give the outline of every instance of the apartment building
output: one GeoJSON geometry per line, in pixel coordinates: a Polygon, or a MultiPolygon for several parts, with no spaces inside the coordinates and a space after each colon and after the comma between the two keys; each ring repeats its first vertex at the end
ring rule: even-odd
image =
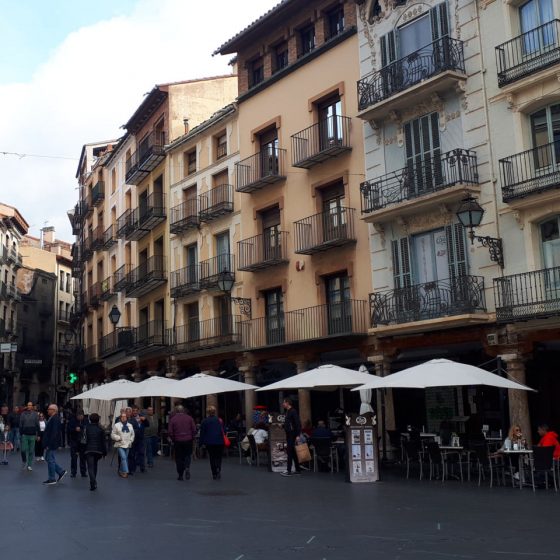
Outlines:
{"type": "Polygon", "coordinates": [[[17,317],[18,305],[21,300],[21,295],[17,287],[16,279],[17,273],[22,263],[19,245],[23,237],[27,232],[29,227],[26,221],[17,209],[5,203],[0,203],[0,341],[3,345],[0,355],[0,402],[13,403],[14,379],[16,375],[15,353],[17,348],[17,317]]]}
{"type": "MultiPolygon", "coordinates": [[[[235,189],[240,195],[241,238],[236,242],[236,269],[242,276],[242,296],[251,302],[251,317],[240,322],[243,353],[236,363],[247,381],[265,384],[321,363],[337,363],[356,368],[368,358],[368,294],[371,290],[368,227],[360,218],[360,184],[364,178],[362,122],[355,118],[357,111],[355,84],[359,78],[358,47],[355,4],[347,1],[312,1],[304,3],[285,0],[221,46],[216,52],[223,55],[236,54],[239,77],[238,116],[239,140],[239,161],[235,167],[235,189]]],[[[318,415],[339,407],[339,394],[323,395],[312,403],[309,391],[299,391],[299,407],[303,420],[311,418],[311,406],[318,415]]],[[[259,401],[275,410],[279,408],[278,395],[258,394],[259,401]]],[[[246,392],[246,412],[250,411],[255,401],[255,393],[246,392]]]]}

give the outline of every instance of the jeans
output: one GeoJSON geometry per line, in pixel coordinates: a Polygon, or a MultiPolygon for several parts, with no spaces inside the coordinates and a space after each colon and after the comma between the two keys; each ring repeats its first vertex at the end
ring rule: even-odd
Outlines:
{"type": "Polygon", "coordinates": [[[9,432],[8,437],[8,439],[13,445],[15,451],[20,445],[20,437],[19,428],[12,428],[9,432]]]}
{"type": "Polygon", "coordinates": [[[157,436],[145,436],[145,441],[146,457],[148,466],[153,466],[154,462],[154,457],[157,452],[157,436]]]}
{"type": "Polygon", "coordinates": [[[135,440],[130,450],[129,457],[129,472],[136,473],[137,466],[143,473],[145,470],[145,443],[144,439],[135,440]]]}
{"type": "Polygon", "coordinates": [[[77,473],[78,459],[79,456],[80,475],[86,475],[86,469],[87,469],[85,456],[84,455],[84,446],[79,443],[73,443],[73,441],[70,445],[71,467],[71,473],[74,477],[77,473]]]}
{"type": "Polygon", "coordinates": [[[192,453],[193,449],[193,441],[192,440],[188,441],[180,441],[174,443],[175,453],[175,457],[176,467],[178,475],[182,476],[185,470],[189,470],[190,469],[192,453]]]}
{"type": "Polygon", "coordinates": [[[118,449],[119,461],[120,461],[119,466],[119,471],[123,473],[127,473],[129,472],[128,465],[128,461],[129,449],[127,448],[120,448],[120,447],[116,449],[118,449]]]}
{"type": "Polygon", "coordinates": [[[22,458],[29,468],[32,466],[35,447],[36,437],[35,435],[21,435],[21,448],[22,458]]]}
{"type": "Polygon", "coordinates": [[[56,475],[60,476],[65,472],[56,462],[55,450],[51,449],[47,449],[45,457],[47,463],[48,469],[48,480],[52,481],[56,480],[56,475]]]}
{"type": "Polygon", "coordinates": [[[296,472],[300,472],[300,467],[295,448],[296,440],[297,436],[293,435],[287,434],[286,438],[287,442],[287,471],[290,472],[292,471],[292,461],[296,472]]]}
{"type": "Polygon", "coordinates": [[[90,483],[90,487],[92,488],[97,486],[96,480],[97,472],[97,464],[100,458],[101,458],[101,454],[97,453],[88,453],[86,456],[87,468],[89,476],[90,483]]]}
{"type": "Polygon", "coordinates": [[[223,452],[224,445],[206,445],[209,457],[210,464],[212,473],[215,476],[221,472],[221,467],[223,452]]]}

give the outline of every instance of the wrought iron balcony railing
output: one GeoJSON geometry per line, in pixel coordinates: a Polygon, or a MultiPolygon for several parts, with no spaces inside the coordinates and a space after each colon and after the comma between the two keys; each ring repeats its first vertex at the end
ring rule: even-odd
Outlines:
{"type": "Polygon", "coordinates": [[[105,196],[105,185],[104,181],[98,181],[92,189],[91,200],[92,206],[96,207],[104,200],[105,196]]]}
{"type": "Polygon", "coordinates": [[[483,277],[464,275],[447,279],[412,285],[387,291],[373,293],[369,295],[371,326],[399,324],[441,318],[443,317],[477,313],[486,311],[483,277]]]}
{"type": "Polygon", "coordinates": [[[59,310],[57,317],[57,320],[62,323],[69,323],[71,318],[72,313],[69,309],[68,311],[64,310],[59,310]]]}
{"type": "Polygon", "coordinates": [[[462,41],[445,36],[414,52],[370,74],[359,80],[357,86],[359,111],[364,110],[398,93],[402,92],[423,81],[447,71],[455,71],[464,74],[465,69],[463,46],[462,41]]]}
{"type": "Polygon", "coordinates": [[[240,322],[243,348],[258,348],[275,345],[282,345],[341,336],[347,337],[352,335],[366,336],[368,328],[368,320],[367,301],[361,300],[347,300],[339,302],[326,304],[290,311],[271,317],[264,317],[240,322]]]}
{"type": "Polygon", "coordinates": [[[8,298],[13,300],[15,301],[19,301],[21,300],[21,296],[15,284],[7,284],[6,287],[6,294],[8,298]]]}
{"type": "Polygon", "coordinates": [[[5,245],[1,245],[0,248],[0,264],[4,264],[8,262],[8,247],[5,245]]]}
{"type": "Polygon", "coordinates": [[[156,347],[163,347],[168,346],[169,342],[168,332],[165,321],[161,320],[155,320],[142,324],[134,329],[134,343],[135,349],[140,351],[150,349],[156,347]]]}
{"type": "Polygon", "coordinates": [[[110,249],[114,245],[118,243],[117,231],[116,224],[111,224],[103,233],[103,249],[106,250],[110,249]]]}
{"type": "Polygon", "coordinates": [[[560,139],[558,141],[535,148],[499,160],[502,185],[502,198],[505,203],[531,194],[535,194],[560,187],[560,139]]]}
{"type": "Polygon", "coordinates": [[[104,244],[104,233],[103,226],[98,226],[93,230],[93,234],[91,240],[91,247],[93,251],[97,251],[102,249],[104,244]]]}
{"type": "Polygon", "coordinates": [[[240,316],[232,315],[227,315],[203,321],[194,320],[182,325],[176,327],[172,339],[172,343],[176,352],[191,352],[241,344],[241,339],[240,326],[241,320],[240,316]]]}
{"type": "Polygon", "coordinates": [[[130,327],[117,327],[110,333],[102,337],[99,341],[99,353],[100,357],[106,357],[120,351],[129,351],[134,348],[135,340],[134,328],[130,327]]]}
{"type": "Polygon", "coordinates": [[[560,20],[555,19],[496,47],[498,86],[501,87],[560,62],[560,20]]]}
{"type": "Polygon", "coordinates": [[[83,361],[84,365],[90,365],[98,360],[97,345],[91,345],[86,347],[83,356],[83,361]]]}
{"type": "Polygon", "coordinates": [[[286,150],[273,147],[268,147],[255,154],[236,163],[236,173],[237,185],[236,190],[239,192],[250,193],[265,186],[285,179],[285,173],[284,168],[285,164],[286,150]]]}
{"type": "Polygon", "coordinates": [[[151,291],[157,287],[167,282],[165,259],[163,255],[154,255],[128,273],[128,284],[125,289],[126,297],[140,297],[151,291]]]}
{"type": "Polygon", "coordinates": [[[324,251],[334,247],[338,247],[356,242],[356,238],[354,226],[355,209],[343,207],[336,207],[295,222],[294,221],[295,235],[295,253],[308,255],[324,251]]]}
{"type": "Polygon", "coordinates": [[[388,173],[374,180],[364,182],[360,185],[362,213],[374,212],[392,204],[414,199],[457,185],[468,184],[477,185],[479,181],[476,152],[462,148],[458,148],[443,154],[437,154],[410,162],[407,166],[399,170],[388,173]]]}
{"type": "Polygon", "coordinates": [[[113,286],[113,277],[109,276],[100,282],[100,300],[105,301],[109,300],[115,293],[113,286]]]}
{"type": "Polygon", "coordinates": [[[87,289],[80,294],[79,304],[79,308],[80,312],[84,315],[88,313],[89,307],[89,295],[87,289]]]}
{"type": "Polygon", "coordinates": [[[144,198],[140,198],[138,208],[134,209],[130,221],[130,225],[125,233],[126,240],[139,240],[147,234],[166,219],[165,195],[158,193],[152,193],[144,198]]]}
{"type": "Polygon", "coordinates": [[[238,242],[238,260],[239,258],[238,270],[243,271],[255,271],[288,262],[287,240],[288,232],[280,231],[271,231],[238,242]]]}
{"type": "Polygon", "coordinates": [[[200,262],[200,283],[202,288],[207,289],[217,288],[219,274],[223,272],[234,273],[235,271],[235,258],[233,254],[226,253],[200,262]]]}
{"type": "Polygon", "coordinates": [[[170,293],[171,297],[175,298],[184,297],[201,290],[200,281],[200,264],[191,265],[175,271],[172,271],[170,277],[170,284],[171,288],[170,293]]]}
{"type": "Polygon", "coordinates": [[[125,179],[127,184],[138,184],[164,160],[165,154],[164,148],[165,144],[165,133],[154,131],[140,141],[137,151],[130,156],[126,161],[125,168],[125,179]]]}
{"type": "Polygon", "coordinates": [[[526,321],[532,319],[540,319],[560,315],[560,266],[502,277],[494,279],[494,293],[496,305],[496,316],[498,322],[526,321]]]}
{"type": "Polygon", "coordinates": [[[87,260],[92,256],[93,252],[93,235],[88,235],[83,238],[82,245],[82,257],[85,262],[87,260]]]}
{"type": "Polygon", "coordinates": [[[170,232],[177,234],[190,229],[196,228],[200,225],[200,221],[198,211],[198,200],[194,198],[185,201],[178,205],[171,208],[170,227],[170,232]]]}
{"type": "Polygon", "coordinates": [[[125,264],[118,268],[113,275],[113,290],[116,292],[124,291],[128,288],[130,283],[130,279],[129,275],[131,268],[131,264],[125,264]]]}
{"type": "Polygon", "coordinates": [[[335,115],[321,120],[317,123],[297,133],[292,136],[292,166],[308,169],[328,159],[335,157],[340,154],[351,150],[350,139],[350,130],[351,118],[339,115],[335,115]]]}
{"type": "Polygon", "coordinates": [[[229,213],[233,212],[233,185],[224,184],[215,187],[204,193],[199,196],[199,215],[200,221],[207,222],[229,213]]]}
{"type": "Polygon", "coordinates": [[[132,209],[126,209],[117,219],[116,234],[117,238],[123,238],[129,235],[133,231],[134,227],[134,221],[135,217],[132,209]]]}
{"type": "Polygon", "coordinates": [[[96,308],[100,305],[101,301],[102,291],[101,282],[97,282],[92,284],[88,290],[89,300],[89,306],[96,308]]]}

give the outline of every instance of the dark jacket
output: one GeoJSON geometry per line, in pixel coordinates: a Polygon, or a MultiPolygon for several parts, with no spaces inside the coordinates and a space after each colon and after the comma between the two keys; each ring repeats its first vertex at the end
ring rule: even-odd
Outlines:
{"type": "Polygon", "coordinates": [[[43,433],[42,441],[45,449],[55,450],[62,446],[62,435],[61,422],[59,417],[56,413],[48,419],[45,430],[43,433]]]}
{"type": "Polygon", "coordinates": [[[287,435],[294,436],[299,436],[301,432],[301,424],[298,412],[294,408],[290,408],[290,409],[286,411],[284,424],[283,426],[285,431],[287,435]]]}
{"type": "Polygon", "coordinates": [[[76,416],[72,416],[67,423],[67,435],[70,445],[76,445],[80,444],[82,434],[89,422],[84,417],[80,423],[76,416]],[[75,429],[80,426],[80,430],[78,433],[75,429]]]}
{"type": "Polygon", "coordinates": [[[192,441],[196,434],[196,426],[192,417],[185,413],[175,413],[169,422],[168,433],[172,441],[177,442],[192,441]]]}
{"type": "Polygon", "coordinates": [[[20,416],[20,433],[23,435],[34,436],[38,435],[40,430],[39,421],[39,416],[37,412],[33,410],[24,410],[20,416]]]}
{"type": "Polygon", "coordinates": [[[20,422],[20,415],[14,412],[8,414],[7,418],[7,422],[10,428],[10,429],[14,429],[19,428],[20,422]]]}
{"type": "Polygon", "coordinates": [[[200,428],[200,445],[224,445],[224,436],[222,423],[217,416],[209,416],[202,421],[200,428]]]}
{"type": "Polygon", "coordinates": [[[132,416],[129,420],[130,425],[133,427],[134,433],[134,445],[138,446],[143,445],[145,428],[149,427],[149,422],[146,417],[143,423],[132,416]]]}
{"type": "Polygon", "coordinates": [[[106,445],[106,439],[104,430],[97,424],[88,424],[85,428],[86,440],[85,449],[85,453],[99,454],[104,456],[107,454],[106,445]]]}

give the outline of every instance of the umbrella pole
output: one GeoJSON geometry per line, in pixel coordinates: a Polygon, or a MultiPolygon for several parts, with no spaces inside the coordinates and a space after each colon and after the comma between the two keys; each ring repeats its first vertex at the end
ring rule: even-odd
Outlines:
{"type": "Polygon", "coordinates": [[[386,448],[386,421],[385,398],[385,389],[381,389],[381,417],[382,439],[382,445],[383,449],[382,454],[382,463],[386,463],[387,459],[386,448]]]}

